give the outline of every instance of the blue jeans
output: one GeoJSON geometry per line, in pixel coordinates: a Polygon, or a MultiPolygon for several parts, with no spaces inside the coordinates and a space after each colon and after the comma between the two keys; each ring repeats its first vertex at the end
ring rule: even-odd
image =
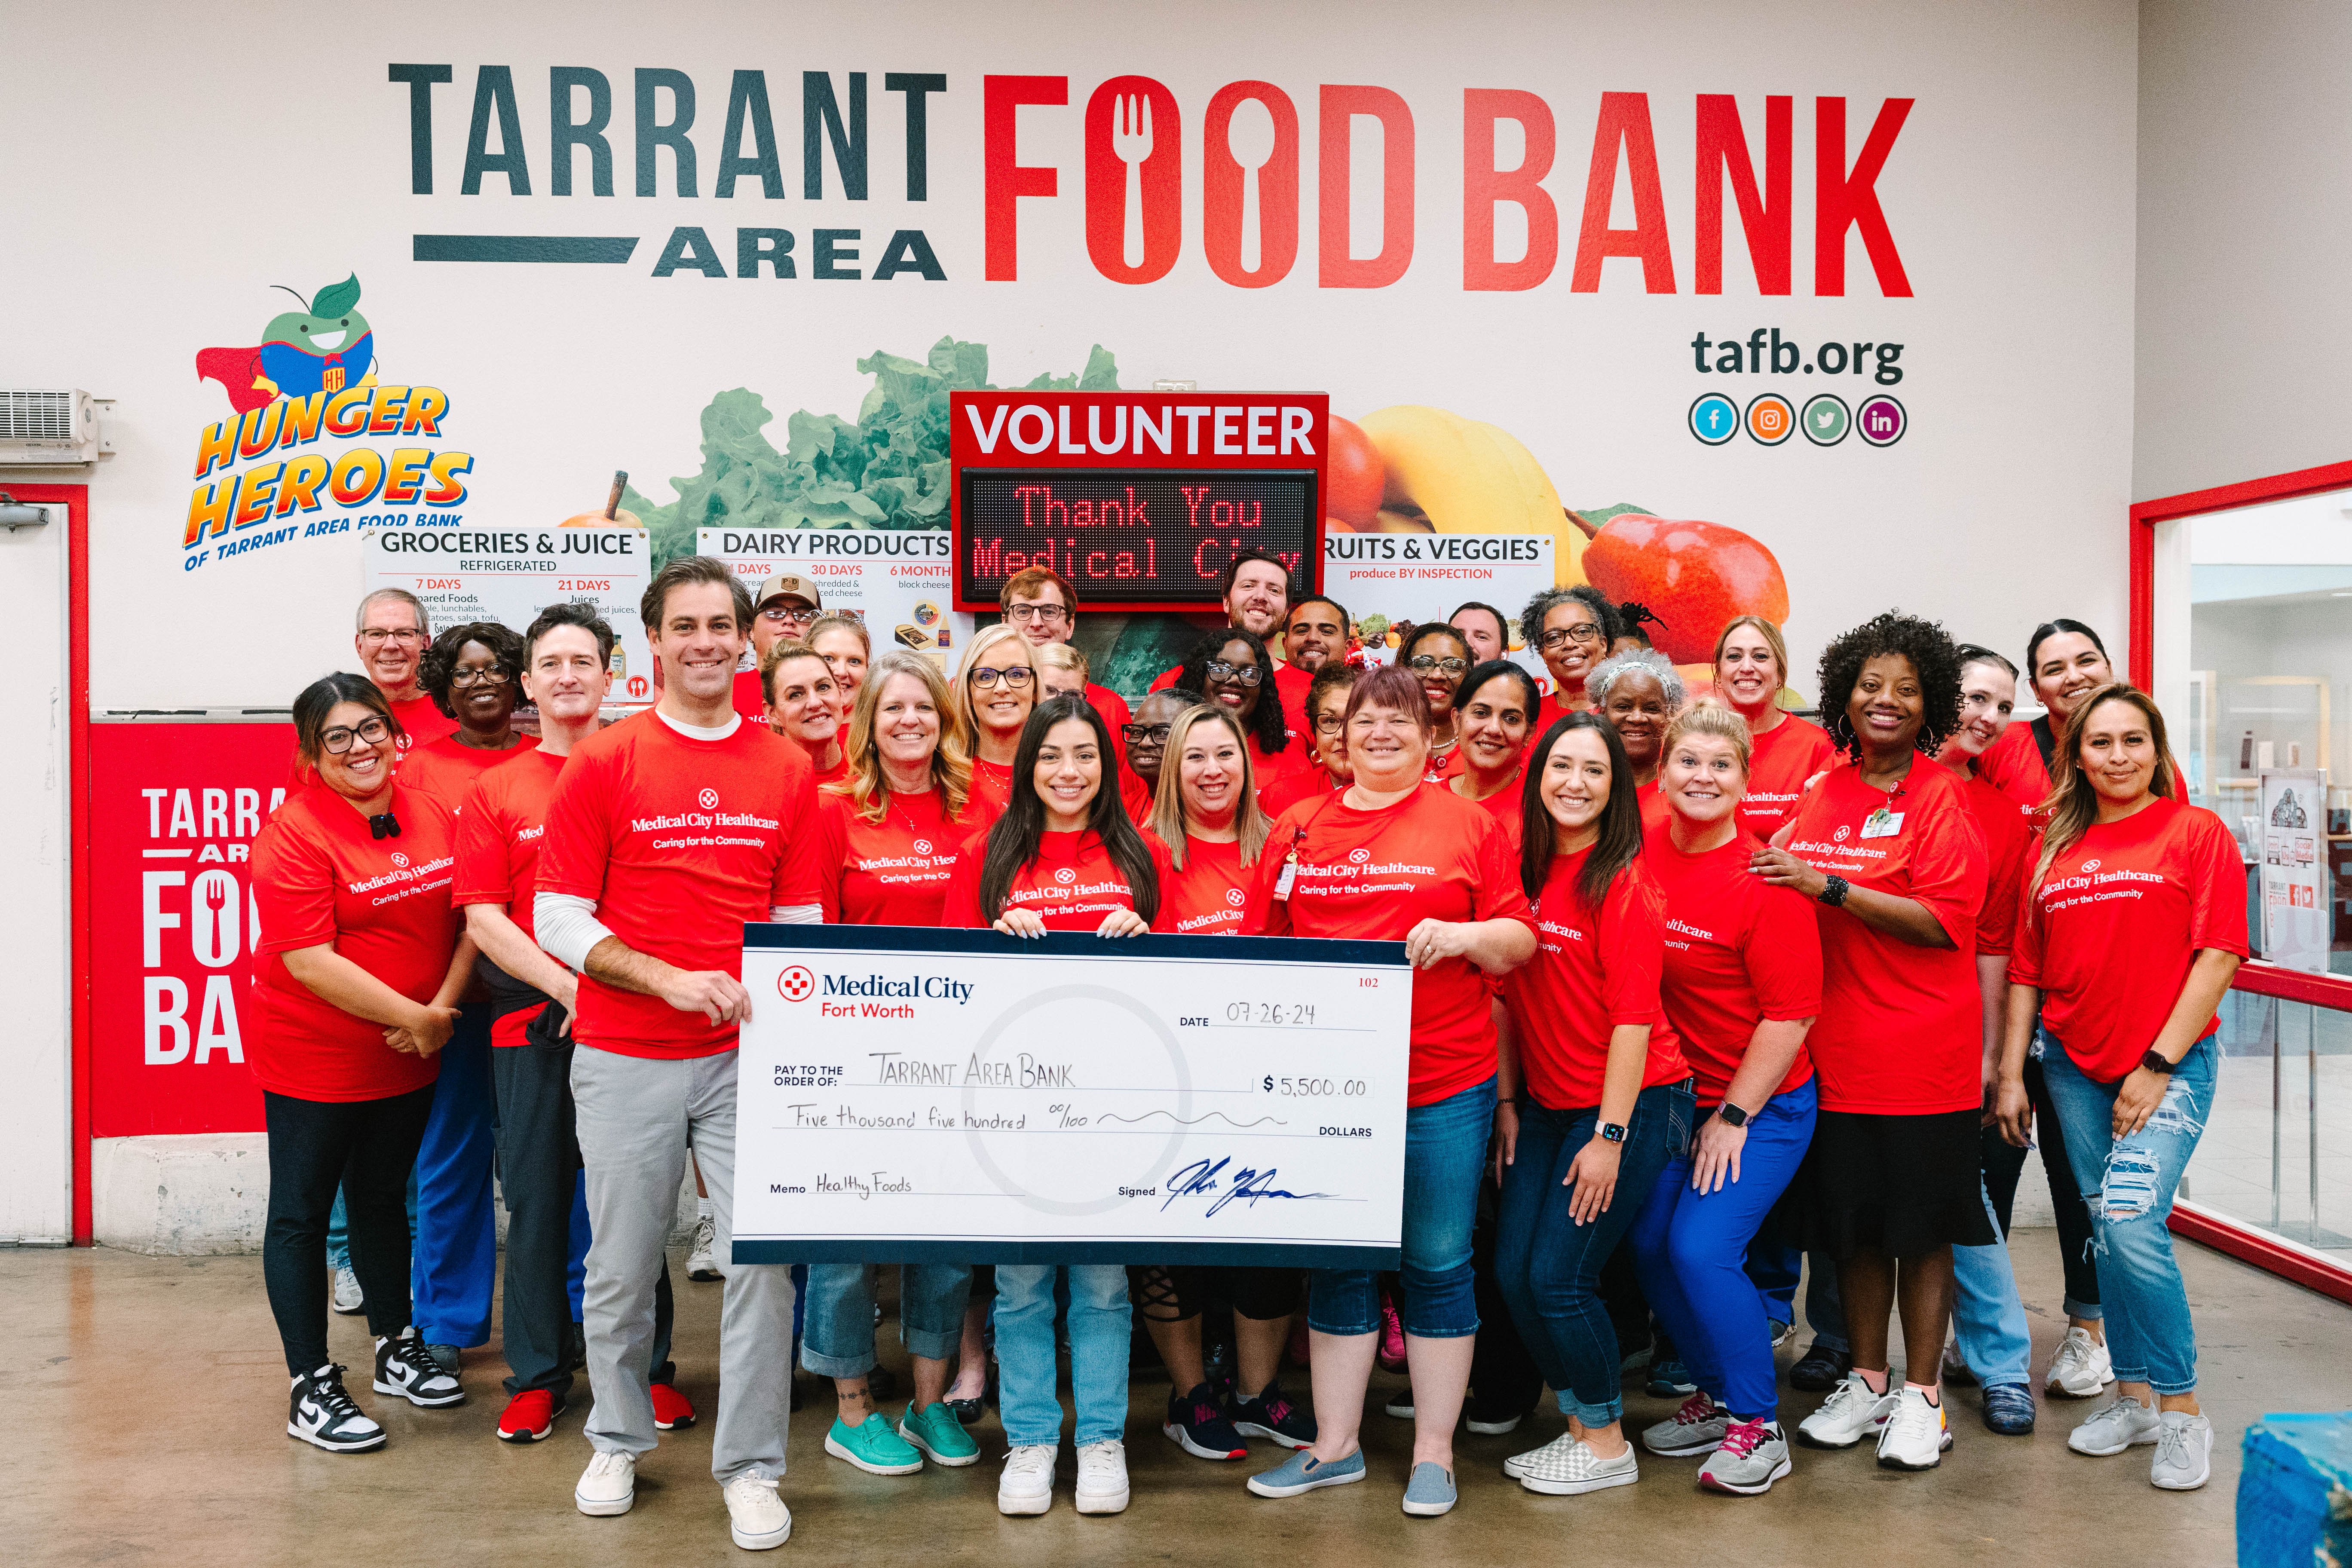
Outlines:
{"type": "Polygon", "coordinates": [[[2061,1047],[2045,1053],[2042,1066],[2052,1102],[2063,1127],[2071,1168],[2089,1210],[2107,1342],[2118,1382],[2146,1383],[2158,1394],[2183,1394],[2196,1388],[2194,1326],[2167,1222],[2183,1170],[2196,1149],[2211,1102],[2219,1067],[2216,1041],[2208,1036],[2182,1058],[2157,1109],[2140,1131],[2118,1142],[2112,1133],[2112,1109],[2119,1085],[2105,1085],[2087,1078],[2061,1047]]]}
{"type": "Polygon", "coordinates": [[[1800,1168],[1811,1137],[1817,1112],[1817,1089],[1811,1079],[1795,1089],[1774,1096],[1748,1121],[1738,1180],[1709,1194],[1692,1191],[1692,1154],[1681,1152],[1665,1161],[1630,1234],[1644,1297],[1665,1327],[1696,1385],[1743,1420],[1771,1419],[1779,1405],[1766,1299],[1743,1268],[1748,1244],[1800,1168]]]}
{"type": "Polygon", "coordinates": [[[1564,1412],[1588,1426],[1606,1426],[1622,1415],[1620,1341],[1595,1289],[1602,1266],[1634,1223],[1667,1161],[1687,1151],[1695,1102],[1687,1080],[1641,1091],[1621,1151],[1616,1187],[1609,1206],[1587,1225],[1576,1225],[1569,1215],[1574,1187],[1563,1182],[1574,1159],[1593,1139],[1600,1109],[1552,1110],[1529,1101],[1521,1107],[1514,1163],[1505,1170],[1497,1223],[1496,1273],[1512,1318],[1564,1412]]]}
{"type": "MultiPolygon", "coordinates": [[[[2005,1240],[1980,1247],[1955,1246],[1953,1249],[1956,1291],[1953,1308],[1954,1331],[1962,1359],[1983,1385],[2030,1384],[2031,1344],[2029,1328],[2005,1240]]],[[[1988,1191],[1984,1199],[1997,1235],[2004,1235],[1988,1191]]]]}
{"type": "Polygon", "coordinates": [[[412,1259],[412,1295],[418,1334],[426,1342],[474,1348],[488,1342],[493,1295],[499,1268],[492,1181],[495,1118],[488,1007],[467,1007],[442,1053],[432,1110],[416,1162],[417,1224],[412,1259]]]}
{"type": "MultiPolygon", "coordinates": [[[[1492,1129],[1496,1090],[1491,1079],[1445,1100],[1407,1110],[1403,1168],[1401,1279],[1402,1289],[1401,1314],[1406,1333],[1426,1339],[1467,1337],[1478,1331],[1471,1247],[1479,1185],[1492,1129]]],[[[1308,1322],[1318,1332],[1344,1336],[1371,1335],[1381,1324],[1375,1273],[1370,1270],[1318,1269],[1309,1276],[1308,1322]]]]}
{"type": "MultiPolygon", "coordinates": [[[[874,1265],[819,1263],[809,1268],[802,1363],[812,1374],[837,1378],[863,1377],[876,1366],[874,1265]]],[[[902,1341],[912,1356],[946,1360],[958,1347],[972,1279],[970,1265],[908,1264],[901,1267],[900,1321],[902,1341]]]]}
{"type": "Polygon", "coordinates": [[[1056,1393],[1055,1277],[1058,1267],[1066,1267],[1069,1283],[1068,1331],[1078,1446],[1123,1437],[1127,1417],[1131,1314],[1124,1265],[1004,1264],[996,1266],[995,1344],[999,1363],[1002,1424],[1010,1446],[1058,1445],[1063,1415],[1056,1393]]]}

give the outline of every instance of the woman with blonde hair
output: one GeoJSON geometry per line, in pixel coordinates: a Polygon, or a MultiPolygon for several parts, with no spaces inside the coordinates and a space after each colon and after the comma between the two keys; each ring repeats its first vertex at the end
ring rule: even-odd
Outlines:
{"type": "Polygon", "coordinates": [[[2188,804],[2155,701],[2128,684],[2109,683],[2078,703],[2053,753],[2050,821],[2028,884],[2009,973],[2008,1018],[1995,1105],[2005,1137],[2026,1146],[2033,1115],[2021,1074],[2039,1012],[2042,1072],[2076,1184],[2088,1200],[2116,1396],[2069,1435],[2074,1451],[2102,1458],[2153,1443],[2152,1485],[2163,1489],[2194,1489],[2208,1480],[2213,1432],[2196,1398],[2194,1325],[2166,1221],[2212,1105],[2218,1068],[2218,1007],[2248,949],[2244,871],[2233,836],[2217,816],[2188,804]]]}
{"type": "MultiPolygon", "coordinates": [[[[947,681],[929,660],[910,652],[888,651],[877,660],[851,710],[845,777],[818,793],[820,898],[826,923],[925,927],[939,926],[948,882],[978,821],[970,816],[971,764],[949,716],[951,696],[947,681]]],[[[873,1272],[865,1263],[819,1263],[809,1268],[803,1360],[810,1373],[834,1378],[840,1413],[824,1442],[827,1453],[877,1476],[919,1471],[925,1457],[950,1468],[971,1465],[979,1452],[944,1398],[973,1279],[969,1265],[930,1262],[902,1266],[900,1331],[913,1364],[914,1396],[896,1426],[874,1405],[867,1380],[876,1363],[873,1272]]]]}
{"type": "Polygon", "coordinates": [[[1782,710],[1777,700],[1787,684],[1789,664],[1786,644],[1780,626],[1759,616],[1738,616],[1727,623],[1719,637],[1713,661],[1713,694],[1745,721],[1750,732],[1751,758],[1746,771],[1748,786],[1738,808],[1741,824],[1767,841],[1789,818],[1809,779],[1829,768],[1835,753],[1827,731],[1782,710]]]}
{"type": "Polygon", "coordinates": [[[801,639],[826,663],[834,677],[845,714],[866,678],[872,657],[870,637],[862,618],[838,612],[826,612],[814,618],[801,639]]]}
{"type": "Polygon", "coordinates": [[[954,716],[962,744],[971,760],[973,798],[984,804],[991,820],[1003,812],[1012,798],[1014,759],[1027,718],[1039,700],[1034,647],[1015,626],[1003,623],[980,629],[968,647],[953,689],[954,716]]]}

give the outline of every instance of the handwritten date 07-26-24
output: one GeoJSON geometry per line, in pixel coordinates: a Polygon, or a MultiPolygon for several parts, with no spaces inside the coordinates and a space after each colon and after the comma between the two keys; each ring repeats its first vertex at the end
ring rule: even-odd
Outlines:
{"type": "Polygon", "coordinates": [[[1258,1026],[1313,1026],[1315,1023],[1315,1006],[1311,1004],[1291,1004],[1238,1001],[1228,1005],[1225,1012],[1227,1024],[1258,1026]]]}

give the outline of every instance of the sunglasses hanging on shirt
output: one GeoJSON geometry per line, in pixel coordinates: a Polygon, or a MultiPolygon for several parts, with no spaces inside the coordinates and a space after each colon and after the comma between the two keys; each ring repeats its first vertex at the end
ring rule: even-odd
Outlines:
{"type": "Polygon", "coordinates": [[[395,816],[390,812],[369,816],[369,823],[373,840],[381,840],[389,837],[398,838],[402,833],[402,827],[395,816]]]}

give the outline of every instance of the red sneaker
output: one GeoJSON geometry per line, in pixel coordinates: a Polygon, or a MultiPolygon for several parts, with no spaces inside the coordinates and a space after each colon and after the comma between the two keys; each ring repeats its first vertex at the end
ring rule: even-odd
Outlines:
{"type": "Polygon", "coordinates": [[[505,1407],[499,1423],[497,1436],[501,1441],[517,1444],[538,1442],[551,1434],[554,1417],[565,1408],[551,1392],[544,1390],[526,1390],[515,1395],[505,1407]]]}
{"type": "Polygon", "coordinates": [[[1406,1366],[1405,1335],[1394,1300],[1384,1293],[1381,1300],[1381,1321],[1376,1358],[1382,1368],[1391,1372],[1402,1372],[1406,1366]]]}
{"type": "Polygon", "coordinates": [[[695,1407],[676,1387],[667,1384],[655,1383],[649,1385],[656,1427],[665,1431],[691,1427],[698,1418],[695,1407]]]}

